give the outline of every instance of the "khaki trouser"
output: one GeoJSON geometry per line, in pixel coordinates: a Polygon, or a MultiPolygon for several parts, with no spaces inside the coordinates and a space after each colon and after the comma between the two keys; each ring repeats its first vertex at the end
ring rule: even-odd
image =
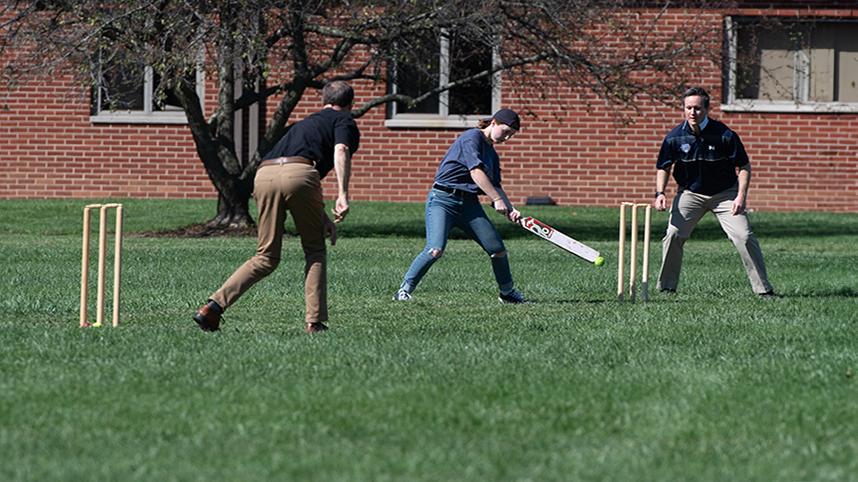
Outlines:
{"type": "Polygon", "coordinates": [[[326,282],[326,249],[323,219],[324,207],[319,172],[313,167],[299,162],[280,165],[264,166],[259,169],[255,177],[254,194],[258,209],[258,245],[256,254],[239,267],[210,298],[225,309],[232,304],[255,283],[273,272],[280,262],[284,224],[288,210],[291,214],[300,238],[305,257],[305,286],[306,322],[328,321],[326,282]]]}
{"type": "Polygon", "coordinates": [[[718,219],[722,228],[739,253],[754,292],[759,294],[771,291],[772,287],[767,278],[766,270],[760,246],[751,229],[746,212],[734,216],[731,212],[732,201],[736,198],[738,192],[735,186],[713,196],[700,195],[689,191],[680,191],[673,201],[667,231],[663,241],[662,264],[658,279],[658,290],[676,290],[679,279],[683,255],[684,244],[703,215],[710,210],[718,219]]]}

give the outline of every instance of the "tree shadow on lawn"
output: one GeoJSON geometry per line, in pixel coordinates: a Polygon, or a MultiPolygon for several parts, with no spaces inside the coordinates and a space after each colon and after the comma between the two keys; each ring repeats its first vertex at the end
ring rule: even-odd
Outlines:
{"type": "MultiPolygon", "coordinates": [[[[840,236],[858,236],[858,216],[851,214],[751,212],[751,222],[755,233],[761,239],[800,237],[814,238],[840,236]]],[[[619,218],[618,210],[610,208],[594,208],[580,209],[565,207],[532,207],[523,207],[525,214],[533,216],[557,230],[573,238],[587,242],[617,242],[619,218]]],[[[362,213],[358,205],[354,210],[354,214],[337,226],[339,236],[372,238],[391,237],[425,238],[425,227],[422,206],[411,205],[404,208],[395,205],[388,209],[368,209],[362,213]]],[[[226,228],[221,227],[213,228],[202,222],[169,230],[141,232],[134,235],[142,237],[159,237],[188,238],[256,236],[256,227],[226,228]]],[[[693,240],[714,240],[727,238],[713,214],[706,214],[692,233],[693,240]]],[[[529,238],[534,235],[494,213],[489,211],[488,215],[503,238],[508,240],[529,238]]],[[[651,230],[652,241],[659,242],[667,226],[668,213],[653,211],[651,230]]],[[[455,227],[450,234],[451,239],[467,239],[466,233],[455,227]]],[[[287,218],[286,235],[296,236],[294,225],[287,218]]],[[[642,240],[642,219],[640,228],[642,240]]]]}
{"type": "Polygon", "coordinates": [[[214,227],[204,223],[196,223],[191,225],[183,226],[178,228],[158,231],[145,231],[133,233],[132,236],[147,238],[197,238],[220,237],[257,237],[257,230],[256,226],[231,227],[224,227],[220,226],[214,227]]]}

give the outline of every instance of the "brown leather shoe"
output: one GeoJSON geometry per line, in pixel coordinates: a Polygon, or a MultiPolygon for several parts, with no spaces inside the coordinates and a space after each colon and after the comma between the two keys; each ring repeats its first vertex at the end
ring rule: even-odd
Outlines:
{"type": "Polygon", "coordinates": [[[217,313],[208,303],[198,310],[193,317],[194,320],[202,330],[211,332],[218,331],[219,329],[221,314],[217,313]]]}
{"type": "Polygon", "coordinates": [[[320,322],[313,322],[305,324],[305,332],[309,334],[321,332],[329,329],[324,323],[320,322]]]}

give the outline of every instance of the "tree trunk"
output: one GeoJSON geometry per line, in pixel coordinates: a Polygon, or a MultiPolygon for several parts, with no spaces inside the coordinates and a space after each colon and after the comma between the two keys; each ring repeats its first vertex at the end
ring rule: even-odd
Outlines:
{"type": "Polygon", "coordinates": [[[210,177],[218,192],[217,215],[205,224],[210,228],[229,231],[234,230],[244,231],[250,228],[254,228],[256,224],[249,211],[249,203],[253,189],[253,176],[244,177],[240,174],[234,174],[224,171],[224,177],[217,178],[209,172],[210,177]]]}
{"type": "Polygon", "coordinates": [[[249,211],[249,196],[238,193],[234,193],[229,197],[219,194],[217,212],[216,216],[207,222],[207,226],[213,228],[228,229],[239,229],[253,227],[255,226],[255,222],[249,211]]]}

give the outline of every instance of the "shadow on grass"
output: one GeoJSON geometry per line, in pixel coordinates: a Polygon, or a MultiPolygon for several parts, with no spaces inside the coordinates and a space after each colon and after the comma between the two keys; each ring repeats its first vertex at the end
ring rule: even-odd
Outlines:
{"type": "MultiPolygon", "coordinates": [[[[215,203],[209,200],[117,200],[126,204],[126,233],[138,233],[142,236],[199,237],[229,235],[253,236],[251,229],[241,233],[202,233],[197,223],[215,213],[215,203]]],[[[81,208],[87,200],[0,200],[0,232],[7,234],[31,234],[44,235],[79,234],[81,227],[81,208]]],[[[423,203],[400,203],[355,201],[347,221],[337,226],[341,235],[347,237],[398,237],[421,238],[425,236],[423,203]]],[[[858,213],[805,213],[753,212],[750,219],[755,232],[761,240],[798,237],[817,238],[844,236],[858,236],[858,213]]],[[[533,216],[572,237],[585,242],[617,242],[619,210],[611,207],[531,206],[518,205],[524,215],[533,216]]],[[[504,239],[525,239],[533,235],[486,208],[488,215],[504,239]]],[[[726,239],[714,215],[706,214],[691,237],[701,240],[726,239]]],[[[652,236],[654,244],[661,239],[667,226],[668,212],[652,211],[652,236]]],[[[466,239],[465,233],[455,228],[451,235],[452,239],[466,239]]],[[[293,221],[286,220],[287,233],[295,235],[293,221]]],[[[327,210],[334,205],[329,200],[327,210]]],[[[255,216],[256,210],[254,206],[251,211],[255,216]]]]}
{"type": "MultiPolygon", "coordinates": [[[[858,214],[754,212],[750,216],[753,230],[760,240],[779,238],[806,237],[815,238],[841,236],[858,236],[858,214]]],[[[578,240],[613,242],[617,240],[619,219],[618,210],[607,208],[532,207],[526,206],[521,208],[524,214],[533,216],[560,231],[578,240]]],[[[385,210],[377,211],[371,219],[356,217],[338,227],[342,235],[356,237],[386,237],[391,236],[423,238],[425,232],[422,205],[405,205],[405,209],[400,207],[388,216],[377,216],[385,210]]],[[[692,239],[703,240],[727,239],[714,215],[707,213],[692,233],[692,239]]],[[[532,237],[531,233],[493,213],[488,213],[489,217],[495,225],[503,239],[520,239],[532,237]]],[[[653,242],[659,242],[667,226],[668,212],[652,212],[651,234],[653,242]]],[[[468,239],[462,230],[455,227],[451,233],[451,239],[468,239]]]]}
{"type": "MultiPolygon", "coordinates": [[[[757,220],[752,218],[752,227],[757,237],[763,241],[770,239],[802,237],[817,238],[840,236],[858,236],[858,217],[853,216],[852,220],[837,218],[815,219],[809,214],[795,218],[788,214],[767,214],[765,219],[757,220]]],[[[338,235],[343,237],[362,238],[384,238],[388,237],[425,238],[425,228],[422,215],[410,219],[398,218],[387,222],[376,219],[370,221],[360,220],[350,220],[338,225],[338,235]]],[[[594,219],[590,216],[569,219],[561,213],[551,215],[540,215],[534,216],[570,237],[585,242],[616,242],[618,235],[618,218],[612,222],[610,218],[594,219]]],[[[201,223],[176,228],[157,231],[143,231],[132,234],[138,237],[164,237],[187,238],[222,237],[256,237],[256,227],[233,229],[201,229],[206,226],[201,223]]],[[[726,240],[726,236],[714,216],[706,216],[697,226],[691,236],[691,240],[726,240]]],[[[532,238],[532,233],[491,213],[490,218],[504,240],[532,238]]],[[[661,220],[655,216],[651,228],[652,243],[659,243],[667,224],[666,213],[661,220]]],[[[470,239],[461,229],[454,227],[450,234],[450,239],[470,239]]],[[[286,236],[298,236],[293,225],[288,220],[286,226],[286,236]]]]}
{"type": "Polygon", "coordinates": [[[819,290],[813,290],[806,292],[801,292],[785,293],[781,295],[784,298],[858,298],[858,290],[852,287],[836,287],[831,289],[819,290]]]}
{"type": "Polygon", "coordinates": [[[609,303],[612,303],[616,300],[597,299],[571,298],[566,299],[552,300],[529,299],[528,303],[539,304],[555,304],[559,305],[576,304],[591,304],[593,305],[609,303]]]}
{"type": "MultiPolygon", "coordinates": [[[[358,237],[416,237],[421,238],[425,237],[425,227],[421,218],[419,223],[406,222],[385,225],[381,224],[353,226],[342,226],[340,233],[345,236],[358,237]]],[[[556,229],[574,238],[582,240],[607,240],[616,238],[617,233],[608,228],[597,227],[584,227],[567,223],[552,223],[545,221],[556,229]]],[[[534,235],[525,230],[502,219],[492,219],[498,231],[503,239],[517,239],[528,238],[534,235]]],[[[450,239],[470,239],[461,229],[454,227],[450,234],[450,239]]]]}
{"type": "MultiPolygon", "coordinates": [[[[614,298],[608,299],[598,299],[570,298],[550,301],[534,299],[529,300],[531,303],[552,304],[564,305],[569,304],[589,304],[594,305],[610,303],[633,304],[657,304],[676,303],[678,300],[675,295],[666,296],[650,294],[649,300],[644,301],[638,296],[637,300],[633,302],[628,300],[620,301],[614,298]]],[[[828,298],[858,298],[858,290],[852,287],[836,287],[829,289],[812,290],[805,292],[798,292],[778,293],[777,297],[770,301],[776,302],[780,299],[786,299],[801,298],[805,299],[828,298]]]]}

